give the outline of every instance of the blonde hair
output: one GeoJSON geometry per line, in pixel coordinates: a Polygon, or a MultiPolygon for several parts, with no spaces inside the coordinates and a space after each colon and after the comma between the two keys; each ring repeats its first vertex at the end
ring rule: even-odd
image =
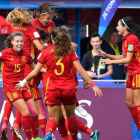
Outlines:
{"type": "Polygon", "coordinates": [[[32,24],[32,18],[33,20],[31,13],[32,12],[28,9],[20,8],[21,7],[17,8],[16,8],[9,13],[6,19],[8,20],[6,21],[9,21],[12,25],[17,26],[21,26],[25,23],[26,24],[32,24]]]}

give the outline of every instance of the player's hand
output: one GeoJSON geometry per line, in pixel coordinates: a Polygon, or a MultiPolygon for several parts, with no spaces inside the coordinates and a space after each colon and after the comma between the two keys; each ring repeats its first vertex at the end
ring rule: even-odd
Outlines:
{"type": "Polygon", "coordinates": [[[83,88],[86,89],[87,89],[91,86],[86,82],[84,80],[83,84],[83,88]]]}
{"type": "Polygon", "coordinates": [[[99,50],[98,52],[98,56],[106,57],[106,53],[103,51],[99,50]]]}
{"type": "Polygon", "coordinates": [[[108,59],[101,59],[101,62],[104,62],[106,64],[112,64],[112,60],[108,59]]]}
{"type": "Polygon", "coordinates": [[[22,92],[22,88],[23,88],[19,83],[15,85],[15,87],[18,91],[19,89],[21,93],[22,92]]]}
{"type": "Polygon", "coordinates": [[[96,85],[91,88],[94,90],[95,94],[96,97],[98,95],[100,97],[104,96],[102,94],[101,88],[100,90],[96,85]]]}

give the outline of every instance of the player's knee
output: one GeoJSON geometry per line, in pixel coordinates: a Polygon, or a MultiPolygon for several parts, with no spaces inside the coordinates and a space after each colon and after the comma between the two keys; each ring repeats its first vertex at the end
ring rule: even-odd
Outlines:
{"type": "Polygon", "coordinates": [[[35,109],[31,110],[30,111],[32,116],[37,116],[38,115],[38,111],[35,109]]]}
{"type": "Polygon", "coordinates": [[[128,106],[132,106],[133,104],[130,100],[126,100],[126,105],[128,106]]]}
{"type": "Polygon", "coordinates": [[[30,116],[30,111],[29,110],[25,110],[21,112],[22,116],[30,116]]]}

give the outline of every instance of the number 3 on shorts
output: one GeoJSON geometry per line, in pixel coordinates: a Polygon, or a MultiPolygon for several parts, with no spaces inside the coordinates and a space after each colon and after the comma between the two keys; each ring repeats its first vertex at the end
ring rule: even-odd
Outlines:
{"type": "Polygon", "coordinates": [[[55,69],[54,71],[56,75],[62,75],[64,71],[64,64],[60,61],[64,58],[63,57],[59,59],[56,63],[57,67],[59,64],[61,67],[61,71],[59,72],[55,69]]]}

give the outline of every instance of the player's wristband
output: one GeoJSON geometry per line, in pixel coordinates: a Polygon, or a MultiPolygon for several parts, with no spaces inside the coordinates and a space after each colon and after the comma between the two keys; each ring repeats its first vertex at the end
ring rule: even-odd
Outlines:
{"type": "Polygon", "coordinates": [[[20,81],[19,85],[22,87],[24,87],[27,82],[25,78],[24,80],[20,81]]]}
{"type": "Polygon", "coordinates": [[[95,83],[92,81],[90,84],[91,87],[95,86],[95,83]]]}

